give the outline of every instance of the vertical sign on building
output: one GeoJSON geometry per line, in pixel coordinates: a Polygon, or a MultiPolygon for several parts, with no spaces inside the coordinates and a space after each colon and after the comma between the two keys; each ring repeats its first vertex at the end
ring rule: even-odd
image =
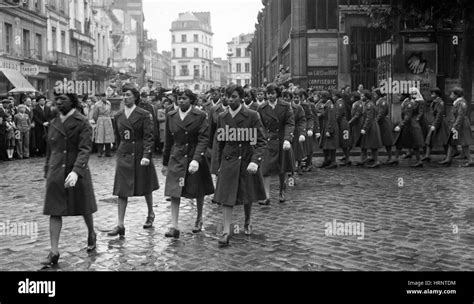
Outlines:
{"type": "Polygon", "coordinates": [[[313,37],[308,39],[308,87],[318,90],[332,90],[338,88],[338,55],[337,38],[331,38],[313,37]]]}

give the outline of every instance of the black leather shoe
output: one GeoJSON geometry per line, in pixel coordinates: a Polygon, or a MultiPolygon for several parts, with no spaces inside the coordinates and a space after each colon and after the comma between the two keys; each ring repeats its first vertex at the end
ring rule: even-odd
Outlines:
{"type": "Polygon", "coordinates": [[[343,162],[347,159],[346,158],[345,156],[338,159],[341,160],[339,161],[343,162]]]}
{"type": "Polygon", "coordinates": [[[96,241],[97,237],[95,232],[94,234],[88,237],[87,243],[88,245],[86,250],[87,252],[91,252],[95,250],[96,248],[96,241]]]}
{"type": "Polygon", "coordinates": [[[41,262],[42,265],[49,266],[57,265],[60,255],[59,253],[55,254],[54,255],[51,251],[43,262],[41,262]]]}
{"type": "Polygon", "coordinates": [[[399,164],[399,160],[395,159],[396,160],[392,160],[388,162],[389,165],[393,165],[398,166],[399,164]]]}
{"type": "Polygon", "coordinates": [[[219,246],[224,247],[229,245],[230,237],[231,236],[227,233],[225,233],[218,241],[219,246]]]}
{"type": "Polygon", "coordinates": [[[308,166],[304,168],[303,167],[303,172],[311,172],[312,170],[312,166],[308,166]]]}
{"type": "Polygon", "coordinates": [[[179,238],[180,235],[180,231],[174,228],[171,228],[165,233],[165,237],[168,237],[179,238]]]}
{"type": "Polygon", "coordinates": [[[420,160],[423,161],[431,162],[431,157],[427,156],[424,157],[420,160]]]}
{"type": "Polygon", "coordinates": [[[351,166],[352,162],[350,160],[348,161],[344,161],[344,162],[339,165],[341,166],[351,166]]]}
{"type": "Polygon", "coordinates": [[[376,169],[380,168],[380,163],[378,162],[373,164],[369,166],[367,167],[371,169],[376,169]]]}
{"type": "Polygon", "coordinates": [[[154,217],[155,219],[154,215],[153,217],[148,216],[144,225],[143,226],[144,229],[148,229],[153,227],[154,217]]]}
{"type": "Polygon", "coordinates": [[[203,222],[201,221],[196,221],[194,228],[192,229],[192,233],[198,233],[202,231],[203,222]]]}
{"type": "Polygon", "coordinates": [[[438,162],[439,165],[450,166],[452,162],[453,161],[448,160],[444,160],[440,162],[438,162]]]}
{"type": "Polygon", "coordinates": [[[466,163],[461,165],[461,167],[474,167],[474,162],[468,162],[466,163]]]}
{"type": "Polygon", "coordinates": [[[335,169],[339,166],[335,163],[333,163],[331,164],[324,169],[335,169]]]}
{"type": "Polygon", "coordinates": [[[286,201],[285,193],[283,190],[281,193],[280,191],[279,198],[279,202],[282,203],[286,201]]]}
{"type": "Polygon", "coordinates": [[[412,155],[410,154],[405,154],[400,158],[405,159],[411,159],[412,155]]]}
{"type": "Polygon", "coordinates": [[[423,163],[420,161],[417,162],[417,163],[410,166],[410,167],[414,168],[423,167],[423,163]]]}
{"type": "Polygon", "coordinates": [[[363,161],[360,161],[355,163],[356,166],[365,166],[367,164],[367,160],[363,161]]]}
{"type": "Polygon", "coordinates": [[[109,236],[118,236],[116,235],[124,236],[125,234],[125,227],[122,227],[118,226],[116,227],[111,231],[106,234],[109,236]]]}
{"type": "Polygon", "coordinates": [[[269,198],[263,201],[259,201],[259,204],[265,206],[271,205],[270,204],[270,200],[269,198]]]}
{"type": "Polygon", "coordinates": [[[320,168],[324,168],[328,166],[329,166],[330,163],[326,162],[324,162],[318,167],[320,168]]]}
{"type": "Polygon", "coordinates": [[[245,224],[244,227],[244,234],[248,236],[250,236],[252,232],[252,230],[251,225],[247,224],[245,224]]]}

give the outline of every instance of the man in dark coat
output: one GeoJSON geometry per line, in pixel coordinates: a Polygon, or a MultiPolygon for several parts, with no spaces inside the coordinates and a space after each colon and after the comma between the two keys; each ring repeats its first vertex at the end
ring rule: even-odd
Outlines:
{"type": "Polygon", "coordinates": [[[40,96],[37,98],[38,102],[37,106],[33,110],[33,116],[34,126],[35,140],[37,151],[37,156],[44,156],[46,152],[46,134],[48,129],[49,121],[51,118],[51,113],[50,108],[45,105],[46,99],[44,96],[40,96]]]}
{"type": "Polygon", "coordinates": [[[268,198],[265,202],[258,202],[262,205],[270,205],[270,177],[278,174],[280,183],[280,189],[279,202],[285,202],[286,178],[285,174],[294,172],[294,165],[295,163],[291,143],[294,133],[295,124],[293,111],[291,105],[281,99],[281,92],[279,87],[275,83],[270,83],[267,87],[267,93],[268,101],[258,108],[258,112],[265,130],[264,134],[267,138],[267,147],[263,158],[262,171],[264,177],[265,189],[268,198]]]}
{"type": "Polygon", "coordinates": [[[165,191],[164,195],[171,197],[171,206],[172,226],[164,236],[178,238],[180,234],[178,223],[180,200],[181,197],[190,198],[195,198],[197,203],[197,216],[193,233],[200,232],[203,226],[202,215],[204,200],[204,196],[214,193],[214,188],[208,163],[205,154],[209,139],[209,126],[206,113],[194,107],[197,101],[197,96],[189,90],[185,90],[179,93],[178,101],[179,109],[172,111],[167,114],[165,130],[165,147],[163,157],[163,173],[166,177],[165,191]]]}
{"type": "Polygon", "coordinates": [[[230,85],[226,92],[229,99],[229,109],[219,115],[217,128],[219,133],[218,138],[218,153],[219,173],[214,201],[223,205],[224,229],[224,235],[219,241],[219,245],[228,245],[231,232],[230,228],[232,217],[233,207],[237,205],[244,205],[245,218],[244,229],[245,235],[251,235],[250,219],[252,203],[259,200],[264,200],[266,197],[262,174],[260,167],[266,144],[263,134],[262,125],[258,113],[243,106],[242,101],[244,94],[242,86],[230,85]],[[246,131],[250,138],[241,138],[235,139],[225,136],[220,136],[224,130],[246,131]]]}
{"type": "Polygon", "coordinates": [[[56,102],[60,115],[52,121],[47,137],[48,148],[45,165],[46,191],[44,209],[43,213],[50,216],[51,252],[42,264],[47,265],[56,265],[59,258],[58,244],[62,223],[62,216],[83,216],[89,232],[87,251],[95,250],[96,236],[94,231],[92,214],[97,211],[91,176],[88,165],[89,156],[92,150],[92,144],[91,137],[92,129],[86,117],[77,112],[78,100],[76,94],[68,94],[57,97],[56,102]]]}
{"type": "Polygon", "coordinates": [[[118,226],[108,233],[109,236],[125,235],[124,219],[128,201],[128,197],[141,196],[145,196],[148,210],[148,216],[143,228],[151,228],[155,217],[153,210],[153,199],[152,192],[159,188],[158,180],[152,158],[154,140],[153,135],[153,129],[152,114],[141,108],[136,106],[140,99],[139,93],[137,89],[131,86],[124,86],[123,90],[124,94],[124,109],[115,114],[114,120],[116,141],[118,148],[116,153],[117,157],[117,163],[115,175],[113,194],[118,196],[118,209],[119,213],[118,222],[118,226]]]}

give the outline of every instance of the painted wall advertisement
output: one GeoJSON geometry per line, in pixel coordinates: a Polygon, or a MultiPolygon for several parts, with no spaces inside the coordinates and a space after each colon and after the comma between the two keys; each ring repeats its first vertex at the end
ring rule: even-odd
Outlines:
{"type": "Polygon", "coordinates": [[[406,78],[405,80],[412,81],[419,81],[421,93],[425,98],[430,99],[430,90],[436,86],[437,66],[437,43],[408,43],[404,45],[404,58],[406,78]]]}
{"type": "Polygon", "coordinates": [[[338,88],[338,67],[308,67],[308,87],[314,88],[319,91],[325,90],[329,91],[338,88]]]}
{"type": "Polygon", "coordinates": [[[319,67],[323,66],[328,67],[338,66],[338,42],[337,38],[321,38],[308,38],[308,66],[313,67],[319,67]]]}

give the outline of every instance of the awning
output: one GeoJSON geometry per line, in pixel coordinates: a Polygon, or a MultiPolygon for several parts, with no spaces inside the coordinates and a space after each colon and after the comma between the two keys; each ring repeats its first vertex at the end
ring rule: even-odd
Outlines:
{"type": "Polygon", "coordinates": [[[16,93],[14,92],[35,92],[37,91],[20,72],[15,70],[7,69],[0,69],[0,72],[4,74],[5,76],[11,83],[11,84],[16,88],[8,92],[16,93]]]}

